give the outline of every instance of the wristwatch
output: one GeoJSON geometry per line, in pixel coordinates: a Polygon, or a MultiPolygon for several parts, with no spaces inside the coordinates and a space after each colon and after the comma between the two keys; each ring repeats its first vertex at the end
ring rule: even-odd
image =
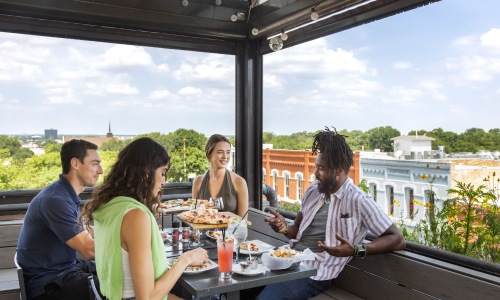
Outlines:
{"type": "Polygon", "coordinates": [[[362,259],[366,257],[367,253],[366,247],[364,243],[360,243],[362,244],[356,245],[355,257],[362,258],[362,259]]]}

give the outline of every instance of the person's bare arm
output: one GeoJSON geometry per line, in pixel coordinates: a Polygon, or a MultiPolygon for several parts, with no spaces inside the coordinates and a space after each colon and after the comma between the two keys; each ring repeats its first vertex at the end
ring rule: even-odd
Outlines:
{"type": "Polygon", "coordinates": [[[86,259],[94,259],[95,255],[95,251],[94,240],[91,235],[87,230],[81,232],[72,238],[67,241],[66,242],[67,245],[78,252],[86,259]]]}
{"type": "Polygon", "coordinates": [[[300,210],[297,214],[293,224],[287,225],[286,221],[282,215],[270,208],[269,212],[275,216],[264,219],[267,223],[268,221],[270,225],[275,232],[283,233],[287,238],[292,239],[296,237],[301,223],[303,218],[302,212],[301,214],[300,210]]]}
{"type": "Polygon", "coordinates": [[[200,175],[195,178],[192,185],[192,198],[194,199],[198,199],[199,195],[200,187],[203,179],[203,175],[200,175]]]}
{"type": "Polygon", "coordinates": [[[248,188],[245,179],[239,176],[235,176],[234,179],[233,184],[235,187],[238,203],[238,209],[237,214],[241,217],[246,214],[249,204],[248,205],[249,200],[248,195],[248,188]]]}
{"type": "MultiPolygon", "coordinates": [[[[399,230],[393,223],[385,232],[372,242],[366,244],[366,251],[367,255],[384,253],[397,250],[401,250],[405,248],[406,243],[403,236],[399,230]]],[[[344,238],[337,234],[336,237],[342,243],[338,246],[332,247],[326,245],[326,243],[318,240],[318,246],[326,250],[330,255],[339,257],[352,256],[354,255],[354,248],[355,246],[344,238]]]]}
{"type": "Polygon", "coordinates": [[[138,209],[133,209],[124,216],[121,229],[122,244],[129,253],[129,259],[132,278],[136,299],[161,299],[168,294],[182,273],[189,264],[201,264],[208,259],[208,255],[205,249],[200,248],[187,252],[180,256],[176,263],[165,274],[155,281],[154,276],[154,269],[152,261],[151,234],[143,234],[151,231],[151,225],[149,217],[146,213],[138,209]]]}

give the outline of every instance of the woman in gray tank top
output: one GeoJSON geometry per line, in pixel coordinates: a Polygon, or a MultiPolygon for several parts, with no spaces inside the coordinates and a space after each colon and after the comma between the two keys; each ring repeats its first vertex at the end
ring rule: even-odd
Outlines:
{"type": "Polygon", "coordinates": [[[224,211],[228,211],[242,216],[248,211],[248,190],[246,182],[241,176],[227,169],[231,153],[231,145],[229,141],[225,136],[218,134],[214,134],[208,140],[205,149],[206,156],[210,164],[210,168],[208,172],[195,178],[192,188],[192,197],[196,199],[208,199],[212,198],[215,202],[216,198],[222,197],[224,205],[224,211]]]}

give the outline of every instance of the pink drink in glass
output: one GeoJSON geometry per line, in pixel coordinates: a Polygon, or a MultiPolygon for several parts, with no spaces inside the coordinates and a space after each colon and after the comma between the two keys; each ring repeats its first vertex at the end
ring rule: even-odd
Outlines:
{"type": "Polygon", "coordinates": [[[230,239],[224,241],[221,239],[217,239],[218,260],[220,275],[220,279],[231,279],[232,265],[233,250],[234,244],[234,240],[230,239]]]}

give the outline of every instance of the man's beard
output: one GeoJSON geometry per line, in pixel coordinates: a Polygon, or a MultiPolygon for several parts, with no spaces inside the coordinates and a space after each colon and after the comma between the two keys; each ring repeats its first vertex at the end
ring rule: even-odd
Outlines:
{"type": "Polygon", "coordinates": [[[318,191],[321,193],[329,193],[335,186],[337,182],[335,180],[333,181],[329,181],[325,182],[321,181],[322,182],[318,182],[318,191]]]}

